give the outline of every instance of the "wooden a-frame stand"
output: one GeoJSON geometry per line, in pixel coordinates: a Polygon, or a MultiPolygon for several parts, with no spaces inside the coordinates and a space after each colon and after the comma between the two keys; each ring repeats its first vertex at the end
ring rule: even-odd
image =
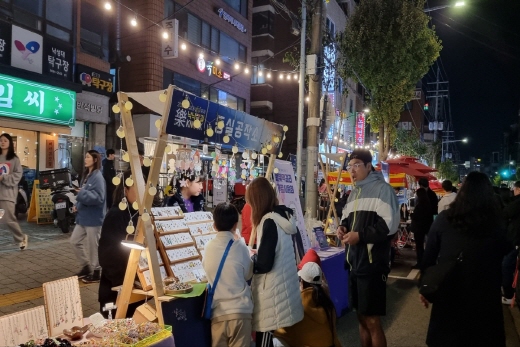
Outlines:
{"type": "Polygon", "coordinates": [[[156,315],[159,324],[164,325],[161,301],[171,301],[172,297],[164,296],[164,291],[156,249],[156,243],[151,219],[143,221],[142,216],[145,210],[150,214],[154,196],[148,193],[148,187],[156,187],[168,138],[166,127],[171,105],[171,98],[174,89],[171,84],[166,91],[166,99],[161,120],[161,124],[154,152],[153,159],[148,178],[146,184],[142,173],[134,127],[131,112],[124,106],[128,101],[128,95],[118,92],[118,104],[121,111],[121,115],[133,179],[137,189],[137,199],[139,206],[139,218],[135,233],[134,240],[145,245],[153,289],[149,292],[133,289],[134,280],[137,272],[141,250],[132,249],[129,258],[124,281],[119,293],[116,304],[117,308],[115,319],[125,318],[129,304],[142,300],[146,297],[153,296],[155,303],[156,315]]]}

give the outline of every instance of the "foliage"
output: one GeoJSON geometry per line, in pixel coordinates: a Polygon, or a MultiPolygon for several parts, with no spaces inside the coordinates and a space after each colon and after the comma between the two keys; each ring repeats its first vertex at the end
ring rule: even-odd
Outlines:
{"type": "Polygon", "coordinates": [[[397,129],[396,133],[396,137],[393,143],[393,146],[398,154],[416,157],[421,157],[425,156],[428,150],[427,146],[421,141],[419,131],[415,127],[412,131],[401,129],[397,129]]]}
{"type": "Polygon", "coordinates": [[[445,161],[441,163],[438,167],[439,177],[443,179],[447,179],[453,181],[458,181],[459,177],[458,178],[458,173],[456,167],[453,162],[449,159],[446,159],[445,161]]]}
{"type": "Polygon", "coordinates": [[[500,187],[501,183],[502,183],[502,179],[500,175],[495,175],[493,178],[493,185],[497,187],[500,187]]]}
{"type": "Polygon", "coordinates": [[[442,143],[439,139],[438,141],[434,142],[427,146],[427,152],[425,156],[429,166],[436,167],[438,167],[441,162],[441,147],[442,143]]]}
{"type": "Polygon", "coordinates": [[[381,160],[385,160],[396,132],[395,126],[399,119],[402,106],[412,98],[416,83],[427,73],[429,68],[437,58],[441,49],[441,44],[433,29],[428,27],[428,18],[422,10],[424,4],[423,0],[363,0],[349,19],[345,32],[340,39],[340,75],[345,79],[349,77],[361,82],[370,91],[371,97],[369,120],[372,129],[379,132],[379,143],[381,160]]]}

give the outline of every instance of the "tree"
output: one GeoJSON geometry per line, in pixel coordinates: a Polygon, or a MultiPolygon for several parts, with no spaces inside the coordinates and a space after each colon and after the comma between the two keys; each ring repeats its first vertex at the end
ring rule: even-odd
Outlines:
{"type": "Polygon", "coordinates": [[[426,145],[420,140],[420,135],[417,129],[410,130],[412,131],[401,129],[397,129],[396,134],[396,138],[393,144],[393,146],[398,154],[416,157],[422,157],[426,155],[428,149],[426,145]]]}
{"type": "Polygon", "coordinates": [[[379,133],[379,149],[381,161],[386,159],[396,133],[395,126],[399,119],[403,105],[412,99],[416,83],[427,73],[429,68],[438,57],[442,46],[433,29],[428,27],[428,16],[423,13],[424,0],[363,0],[349,19],[346,29],[340,40],[340,74],[345,79],[350,77],[362,83],[371,95],[369,121],[373,130],[379,133]]]}
{"type": "Polygon", "coordinates": [[[446,159],[445,161],[441,163],[438,167],[439,176],[443,179],[447,179],[453,181],[458,181],[459,177],[458,178],[458,173],[454,164],[450,159],[446,159]]]}

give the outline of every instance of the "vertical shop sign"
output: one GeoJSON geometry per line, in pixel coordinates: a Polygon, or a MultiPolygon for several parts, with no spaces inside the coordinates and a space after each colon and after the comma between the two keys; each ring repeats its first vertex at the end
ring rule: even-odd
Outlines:
{"type": "Polygon", "coordinates": [[[11,61],[11,46],[12,26],[6,22],[0,21],[0,63],[7,65],[10,65],[11,61]]]}
{"type": "Polygon", "coordinates": [[[43,62],[43,72],[44,74],[68,80],[72,80],[72,48],[53,40],[45,39],[44,43],[43,62]]]}
{"type": "Polygon", "coordinates": [[[359,112],[357,113],[356,122],[356,146],[364,146],[365,140],[365,116],[363,112],[359,112]]]}
{"type": "Polygon", "coordinates": [[[28,30],[12,25],[12,42],[11,59],[11,66],[42,74],[42,49],[43,41],[42,36],[28,30]]]}
{"type": "Polygon", "coordinates": [[[54,156],[54,140],[52,139],[47,139],[46,142],[46,154],[45,158],[46,164],[46,168],[52,169],[53,168],[54,168],[55,159],[54,156]]]}
{"type": "Polygon", "coordinates": [[[167,19],[162,22],[163,28],[168,34],[168,38],[166,39],[163,38],[161,41],[162,42],[161,53],[163,59],[172,59],[178,57],[178,33],[179,21],[176,19],[167,19]]]}

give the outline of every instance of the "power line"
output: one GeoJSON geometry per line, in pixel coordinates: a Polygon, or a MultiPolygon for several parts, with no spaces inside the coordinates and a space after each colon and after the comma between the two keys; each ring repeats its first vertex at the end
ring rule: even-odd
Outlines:
{"type": "Polygon", "coordinates": [[[469,13],[473,16],[496,27],[513,35],[519,38],[520,38],[520,35],[508,29],[498,25],[497,24],[486,19],[477,15],[469,13]]]}

